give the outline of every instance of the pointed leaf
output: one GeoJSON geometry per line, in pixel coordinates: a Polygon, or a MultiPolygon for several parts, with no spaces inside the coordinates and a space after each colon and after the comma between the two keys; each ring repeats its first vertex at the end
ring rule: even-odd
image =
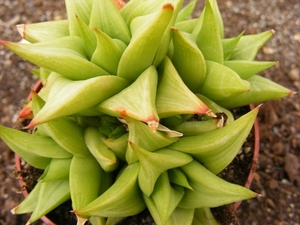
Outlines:
{"type": "Polygon", "coordinates": [[[165,4],[162,9],[157,12],[143,17],[143,23],[141,22],[139,17],[132,21],[131,26],[139,24],[140,28],[136,31],[134,33],[130,43],[123,54],[120,61],[118,69],[118,76],[125,78],[129,80],[133,81],[146,69],[153,64],[156,54],[161,42],[163,35],[168,27],[172,18],[173,13],[174,9],[171,4],[165,4]],[[134,21],[138,19],[135,23],[134,21]]]}
{"type": "Polygon", "coordinates": [[[160,80],[157,92],[156,102],[156,106],[158,114],[161,118],[167,117],[180,114],[209,114],[210,110],[202,101],[193,94],[183,82],[173,65],[169,58],[165,58],[159,69],[160,80]]]}
{"type": "Polygon", "coordinates": [[[69,23],[69,27],[70,33],[72,36],[79,36],[80,38],[80,31],[78,27],[76,16],[80,17],[83,21],[84,23],[88,25],[90,20],[92,7],[94,0],[65,0],[66,9],[69,23]]]}
{"type": "Polygon", "coordinates": [[[38,202],[39,196],[39,194],[41,187],[42,182],[38,182],[31,191],[21,203],[10,211],[14,214],[19,214],[32,213],[36,207],[38,202]]]}
{"type": "Polygon", "coordinates": [[[71,165],[72,158],[62,159],[57,159],[53,158],[46,169],[45,169],[43,177],[41,177],[38,179],[43,181],[43,182],[55,180],[67,180],[69,177],[70,163],[71,165]]]}
{"type": "Polygon", "coordinates": [[[95,64],[109,72],[111,74],[116,75],[119,61],[126,47],[126,44],[118,40],[115,40],[111,38],[106,34],[103,32],[99,30],[95,29],[95,32],[97,40],[97,47],[91,58],[91,62],[95,63],[95,64]],[[122,43],[123,48],[120,48],[120,43],[116,43],[117,41],[122,43]]]}
{"type": "Polygon", "coordinates": [[[92,9],[92,13],[89,25],[91,29],[97,28],[97,29],[102,31],[112,38],[115,38],[120,40],[127,44],[130,42],[130,32],[128,27],[127,27],[125,22],[120,14],[120,13],[116,6],[112,0],[97,0],[99,1],[94,1],[94,3],[92,9]]]}
{"type": "Polygon", "coordinates": [[[93,201],[99,196],[100,188],[102,184],[102,179],[104,172],[101,168],[97,161],[92,157],[86,157],[74,156],[71,163],[70,170],[70,190],[72,202],[72,206],[73,210],[78,210],[84,207],[93,201]]]}
{"type": "Polygon", "coordinates": [[[139,174],[139,185],[142,191],[149,197],[153,191],[156,181],[160,174],[169,169],[178,167],[186,164],[193,159],[189,155],[183,154],[179,152],[166,149],[159,150],[154,152],[150,152],[138,146],[131,142],[129,142],[132,148],[136,154],[140,162],[141,166],[139,174]]]}
{"type": "Polygon", "coordinates": [[[107,139],[103,140],[104,144],[106,144],[108,147],[110,149],[116,154],[118,158],[124,161],[125,161],[125,157],[128,141],[128,133],[116,139],[107,139]]]}
{"type": "Polygon", "coordinates": [[[70,198],[69,181],[67,180],[57,180],[52,181],[42,182],[41,187],[39,193],[39,197],[37,205],[30,217],[29,222],[32,223],[36,221],[48,213],[61,204],[66,201],[70,198]]]}
{"type": "Polygon", "coordinates": [[[45,105],[38,113],[31,122],[29,126],[33,126],[64,116],[71,115],[78,112],[96,105],[117,93],[128,85],[128,82],[120,77],[108,75],[106,76],[100,76],[80,81],[72,81],[57,74],[53,76],[53,85],[51,88],[48,99],[45,105]]]}
{"type": "Polygon", "coordinates": [[[193,224],[194,225],[220,225],[220,223],[216,221],[216,220],[213,215],[210,209],[208,208],[198,208],[196,209],[195,210],[193,224]]]}
{"type": "Polygon", "coordinates": [[[242,36],[235,48],[230,57],[230,60],[253,60],[256,56],[260,48],[272,37],[275,32],[274,30],[270,30],[258,34],[246,35],[242,36]]]}
{"type": "MultiPolygon", "coordinates": [[[[80,126],[75,122],[69,118],[65,117],[62,117],[37,126],[39,132],[43,134],[44,136],[48,136],[52,138],[55,142],[67,151],[74,155],[90,155],[85,143],[83,135],[84,135],[83,127],[80,126]]],[[[37,94],[33,93],[32,96],[32,104],[33,110],[35,115],[41,110],[45,103],[37,94]]]]}
{"type": "Polygon", "coordinates": [[[236,37],[232,38],[230,38],[222,39],[223,52],[224,56],[224,60],[229,60],[230,57],[236,46],[240,39],[243,35],[244,32],[241,33],[241,34],[236,37]]]}
{"type": "MultiPolygon", "coordinates": [[[[153,132],[147,125],[142,122],[132,119],[128,119],[127,122],[129,133],[128,141],[129,139],[129,141],[134,143],[144,149],[151,152],[167,146],[177,141],[179,139],[170,137],[166,134],[163,132],[159,131],[153,132]]],[[[130,145],[128,145],[126,153],[126,160],[128,163],[132,163],[136,161],[137,161],[137,157],[130,145]]]]}
{"type": "Polygon", "coordinates": [[[191,16],[195,8],[197,1],[198,0],[193,0],[188,4],[187,4],[184,8],[180,10],[176,19],[176,23],[183,21],[189,20],[189,19],[191,16]]]}
{"type": "Polygon", "coordinates": [[[92,63],[86,59],[85,51],[82,40],[78,37],[67,36],[53,40],[31,44],[14,43],[12,42],[0,41],[0,43],[12,51],[16,54],[29,61],[37,65],[58,73],[68,78],[75,80],[85,79],[102,75],[108,74],[106,71],[92,63]]]}
{"type": "Polygon", "coordinates": [[[276,62],[266,61],[257,61],[237,60],[232,60],[230,61],[224,61],[224,65],[228,67],[234,71],[243,79],[247,79],[254,75],[255,75],[264,70],[276,64],[276,62]]]}
{"type": "Polygon", "coordinates": [[[211,2],[210,0],[206,0],[206,5],[203,12],[203,21],[201,29],[198,35],[196,40],[197,44],[199,47],[205,58],[207,60],[213,61],[222,64],[223,62],[223,51],[220,33],[219,28],[219,23],[218,25],[219,20],[216,16],[212,7],[211,2]]]}
{"type": "Polygon", "coordinates": [[[186,176],[183,171],[179,168],[176,168],[168,170],[168,174],[169,176],[170,182],[192,190],[192,188],[189,183],[186,176]]]}
{"type": "Polygon", "coordinates": [[[184,152],[190,154],[212,172],[216,174],[222,171],[234,158],[240,149],[248,135],[252,127],[257,115],[258,111],[258,107],[228,125],[222,128],[195,136],[185,137],[182,138],[177,142],[167,147],[168,148],[184,152]]]}
{"type": "Polygon", "coordinates": [[[179,207],[185,208],[189,208],[216,207],[226,204],[232,203],[238,201],[247,199],[257,197],[257,194],[246,188],[235,184],[230,183],[222,179],[208,170],[201,164],[194,160],[188,164],[181,167],[187,175],[193,189],[193,190],[186,189],[185,195],[182,200],[179,204],[179,207]]]}
{"type": "Polygon", "coordinates": [[[69,36],[69,32],[68,21],[66,20],[59,20],[57,21],[51,21],[43,22],[28,24],[23,24],[17,25],[17,29],[20,34],[21,34],[22,38],[32,43],[46,41],[66,36],[69,36]]]}
{"type": "Polygon", "coordinates": [[[183,187],[180,191],[174,188],[170,185],[170,183],[167,172],[163,172],[157,180],[154,190],[151,196],[157,209],[160,216],[161,224],[166,224],[172,214],[182,198],[184,194],[183,187]]]}
{"type": "Polygon", "coordinates": [[[192,225],[192,223],[194,215],[194,209],[185,209],[178,207],[174,210],[174,211],[170,217],[169,221],[168,221],[167,225],[181,225],[183,224],[188,225],[192,225]]]}
{"type": "Polygon", "coordinates": [[[0,137],[13,151],[19,155],[26,161],[31,165],[38,168],[45,168],[45,166],[49,164],[51,158],[68,158],[72,156],[71,154],[59,146],[52,138],[34,135],[20,131],[10,128],[0,126],[0,137]]]}
{"type": "Polygon", "coordinates": [[[251,88],[249,92],[246,92],[239,95],[235,97],[233,97],[229,99],[225,99],[221,101],[217,101],[218,104],[224,107],[229,108],[234,108],[250,104],[251,103],[259,103],[264,102],[270,100],[282,98],[288,96],[295,94],[296,93],[266,78],[256,75],[253,76],[247,79],[248,82],[250,82],[251,88]]]}
{"type": "Polygon", "coordinates": [[[194,92],[198,91],[203,83],[205,79],[206,75],[206,65],[205,60],[202,53],[199,49],[194,41],[186,34],[174,28],[172,28],[173,36],[174,54],[172,60],[173,63],[180,76],[189,89],[194,92]]]}
{"type": "Polygon", "coordinates": [[[140,75],[136,81],[119,93],[108,99],[100,104],[97,108],[100,111],[113,116],[127,118],[125,117],[130,117],[144,122],[148,124],[150,128],[155,131],[158,125],[159,118],[158,117],[155,106],[155,102],[157,82],[157,73],[155,67],[152,66],[147,69],[140,75]]]}
{"type": "Polygon", "coordinates": [[[112,217],[125,217],[137,214],[145,209],[145,204],[142,197],[141,192],[138,185],[137,178],[140,166],[138,162],[130,165],[126,166],[112,186],[95,200],[82,209],[74,211],[76,214],[81,217],[97,216],[112,217]]]}
{"type": "Polygon", "coordinates": [[[199,92],[209,98],[215,101],[219,101],[224,99],[228,99],[234,97],[238,95],[246,92],[250,90],[250,83],[247,81],[241,79],[234,71],[227,67],[221,64],[211,61],[206,61],[207,71],[206,78],[202,87],[199,92]]]}
{"type": "Polygon", "coordinates": [[[77,26],[80,33],[80,37],[82,38],[83,42],[88,58],[89,59],[91,59],[94,52],[96,48],[97,44],[97,42],[95,34],[93,30],[89,28],[87,24],[79,17],[76,14],[77,26]]]}

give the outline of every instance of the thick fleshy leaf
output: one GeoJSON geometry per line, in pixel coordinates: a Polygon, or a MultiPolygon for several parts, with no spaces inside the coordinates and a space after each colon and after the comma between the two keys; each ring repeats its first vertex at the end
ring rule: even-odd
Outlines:
{"type": "Polygon", "coordinates": [[[97,28],[97,29],[102,31],[112,38],[115,38],[120,40],[127,44],[130,42],[131,35],[130,34],[129,28],[127,27],[125,22],[116,6],[112,0],[98,0],[93,2],[92,13],[89,25],[91,29],[97,28]]]}
{"type": "MultiPolygon", "coordinates": [[[[153,132],[145,123],[132,119],[128,119],[127,122],[129,133],[129,135],[128,140],[131,142],[148,151],[154,151],[167,146],[177,141],[179,139],[170,137],[164,132],[159,131],[153,132]]],[[[137,161],[137,157],[130,145],[128,145],[126,153],[126,159],[127,163],[132,163],[136,161],[137,161]]]]}
{"type": "Polygon", "coordinates": [[[91,62],[95,63],[95,64],[109,72],[111,74],[116,75],[117,73],[118,64],[121,57],[121,56],[126,48],[126,44],[123,42],[117,39],[113,39],[103,32],[99,30],[95,29],[95,32],[97,40],[97,47],[91,58],[91,62]]]}
{"type": "Polygon", "coordinates": [[[226,126],[217,130],[212,131],[195,136],[186,137],[182,137],[179,141],[169,146],[168,148],[176,150],[190,154],[212,172],[216,174],[222,171],[234,158],[239,151],[250,131],[256,118],[258,111],[258,106],[257,108],[248,113],[226,126]]]}
{"type": "Polygon", "coordinates": [[[79,17],[76,14],[76,18],[78,29],[80,33],[80,37],[82,38],[83,42],[88,58],[89,59],[91,59],[94,52],[96,48],[97,44],[97,42],[95,34],[93,30],[89,28],[87,24],[79,17]]]}
{"type": "MultiPolygon", "coordinates": [[[[194,28],[198,21],[198,19],[194,18],[196,19],[192,19],[176,23],[175,26],[175,28],[179,30],[184,32],[192,34],[191,33],[193,32],[194,28]]],[[[193,39],[194,41],[194,38],[193,39]]]]}
{"type": "Polygon", "coordinates": [[[132,81],[134,81],[141,73],[152,65],[153,65],[157,51],[159,47],[163,36],[167,28],[168,28],[173,15],[174,7],[170,4],[166,4],[159,11],[143,17],[141,19],[140,17],[136,18],[132,21],[131,26],[135,26],[135,31],[132,38],[130,43],[123,54],[120,61],[117,75],[132,81]]]}
{"type": "Polygon", "coordinates": [[[85,50],[81,38],[77,37],[67,36],[69,37],[64,37],[53,40],[31,44],[26,44],[9,42],[5,41],[0,41],[0,43],[12,51],[16,54],[29,61],[37,65],[58,73],[70,79],[74,80],[87,79],[89,78],[107,74],[109,73],[87,60],[85,50]]]}
{"type": "Polygon", "coordinates": [[[144,194],[150,196],[153,191],[157,178],[165,171],[169,169],[179,167],[186,164],[192,160],[192,157],[186,154],[182,154],[181,152],[175,151],[168,149],[162,149],[154,152],[150,152],[138,146],[131,142],[129,142],[132,148],[136,154],[141,166],[138,177],[139,181],[139,185],[144,194]]]}
{"type": "Polygon", "coordinates": [[[168,173],[164,171],[157,180],[154,190],[151,196],[160,216],[161,225],[162,224],[166,224],[172,214],[176,208],[182,198],[184,194],[184,190],[183,188],[179,189],[174,188],[170,185],[170,181],[168,177],[168,173]]]}
{"type": "Polygon", "coordinates": [[[254,75],[255,75],[264,70],[269,68],[270,67],[274,66],[276,62],[266,61],[256,61],[238,60],[232,60],[228,61],[224,61],[224,66],[226,66],[230,68],[234,71],[243,79],[247,79],[254,75]]]}
{"type": "Polygon", "coordinates": [[[168,170],[168,174],[169,176],[170,182],[192,190],[192,187],[190,186],[186,176],[183,171],[179,168],[176,168],[168,170]]]}
{"type": "Polygon", "coordinates": [[[139,7],[141,5],[145,2],[150,1],[148,0],[130,0],[121,10],[120,8],[120,13],[124,20],[127,21],[128,18],[130,14],[134,11],[135,11],[135,8],[139,7]]]}
{"type": "Polygon", "coordinates": [[[197,45],[188,34],[182,32],[174,28],[172,29],[173,37],[174,53],[172,59],[172,61],[181,78],[187,86],[191,91],[196,92],[199,90],[205,79],[206,75],[206,63],[202,53],[199,49],[197,45]]]}
{"type": "Polygon", "coordinates": [[[51,40],[62,37],[67,36],[69,36],[69,32],[68,21],[66,20],[60,20],[56,21],[51,21],[43,22],[28,24],[23,24],[17,25],[17,29],[20,34],[21,34],[22,38],[32,43],[51,40]]]}
{"type": "Polygon", "coordinates": [[[69,152],[59,146],[52,138],[36,135],[31,134],[10,128],[2,126],[0,126],[0,137],[13,151],[19,155],[27,162],[31,165],[35,167],[44,169],[50,162],[50,158],[68,158],[72,156],[69,152]]]}
{"type": "Polygon", "coordinates": [[[32,213],[36,207],[38,202],[39,196],[39,194],[41,187],[42,182],[38,182],[35,186],[22,202],[17,206],[12,209],[11,212],[13,214],[17,214],[32,213]]]}
{"type": "Polygon", "coordinates": [[[228,38],[222,39],[223,52],[224,56],[224,60],[229,60],[230,57],[240,39],[243,35],[244,32],[241,33],[241,34],[236,37],[232,38],[228,38]]]}
{"type": "Polygon", "coordinates": [[[217,18],[212,7],[211,0],[207,0],[206,5],[203,12],[203,21],[201,29],[197,37],[196,42],[204,56],[206,60],[213,61],[222,64],[223,62],[223,50],[221,38],[219,28],[219,18],[217,18]]]}
{"type": "Polygon", "coordinates": [[[74,36],[79,36],[80,38],[80,32],[77,21],[76,16],[77,16],[82,19],[84,23],[88,25],[90,20],[92,7],[93,5],[94,0],[65,0],[65,2],[67,13],[69,24],[69,30],[71,35],[74,36]]]}
{"type": "Polygon", "coordinates": [[[114,152],[107,147],[103,142],[105,138],[105,136],[104,135],[100,133],[99,128],[90,126],[85,129],[84,135],[84,139],[87,146],[93,156],[97,161],[105,172],[111,172],[115,170],[118,167],[119,161],[114,152]]]}
{"type": "Polygon", "coordinates": [[[109,189],[92,202],[85,207],[79,210],[73,211],[80,217],[99,216],[110,217],[125,217],[135,215],[139,213],[145,209],[145,204],[143,200],[141,192],[139,188],[137,180],[140,165],[139,163],[136,163],[126,166],[117,179],[109,189]]]}
{"type": "Polygon", "coordinates": [[[60,159],[53,158],[45,170],[43,175],[38,179],[43,181],[43,182],[55,180],[68,180],[69,176],[70,165],[72,160],[72,158],[60,159]]]}
{"type": "Polygon", "coordinates": [[[80,81],[73,81],[63,77],[57,74],[53,74],[51,83],[52,84],[48,98],[45,105],[32,120],[29,126],[30,127],[64,116],[72,115],[73,114],[96,105],[114,95],[129,85],[129,82],[119,77],[110,75],[104,76],[100,76],[80,81]]]}
{"type": "MultiPolygon", "coordinates": [[[[76,122],[66,117],[62,117],[55,120],[50,121],[37,126],[38,131],[44,136],[50,137],[59,145],[67,151],[74,155],[90,155],[87,147],[84,141],[84,132],[83,127],[79,126],[76,122]]],[[[37,94],[33,93],[32,96],[32,104],[34,115],[35,115],[41,110],[45,103],[37,94]]]]}
{"type": "Polygon", "coordinates": [[[224,26],[221,13],[220,12],[218,5],[217,0],[209,0],[216,19],[219,31],[219,34],[221,38],[224,38],[224,26]]]}
{"type": "Polygon", "coordinates": [[[54,180],[52,181],[42,182],[40,188],[38,201],[36,207],[31,215],[28,222],[32,223],[36,221],[48,213],[61,204],[69,199],[70,199],[69,181],[67,180],[54,180]]]}
{"type": "Polygon", "coordinates": [[[195,8],[197,1],[198,0],[193,0],[188,4],[184,7],[184,8],[180,10],[176,19],[176,23],[188,20],[191,16],[195,8]]]}
{"type": "Polygon", "coordinates": [[[185,194],[182,200],[179,204],[179,207],[185,208],[189,208],[216,207],[227,204],[251,198],[257,197],[258,195],[250,190],[244,187],[234,184],[228,182],[222,179],[216,175],[212,173],[201,164],[194,160],[188,164],[181,167],[187,175],[193,190],[186,189],[185,194]]]}
{"type": "Polygon", "coordinates": [[[278,99],[281,98],[295,94],[296,93],[266,78],[262,77],[258,75],[255,75],[247,79],[247,81],[250,82],[251,88],[249,92],[246,92],[234,97],[220,101],[217,101],[217,104],[227,108],[234,108],[246,105],[253,103],[259,103],[274,99],[278,99]]]}
{"type": "Polygon", "coordinates": [[[91,157],[86,157],[74,156],[71,163],[69,181],[70,179],[70,191],[72,202],[72,206],[73,210],[79,210],[87,205],[93,201],[99,196],[100,188],[102,184],[102,179],[104,172],[95,158],[91,157]]]}
{"type": "Polygon", "coordinates": [[[156,106],[159,117],[162,118],[180,114],[210,114],[210,109],[198,98],[192,93],[184,83],[177,72],[169,58],[166,57],[162,64],[160,65],[159,72],[160,79],[156,99],[156,106]]]}
{"type": "Polygon", "coordinates": [[[250,83],[247,81],[240,78],[239,75],[229,68],[221,64],[211,61],[206,61],[207,71],[206,78],[202,87],[199,92],[209,98],[215,101],[219,101],[224,99],[228,99],[249,91],[250,89],[250,83]]]}
{"type": "Polygon", "coordinates": [[[125,157],[128,141],[128,135],[129,135],[128,133],[116,139],[107,139],[103,140],[104,144],[106,144],[108,147],[110,149],[116,154],[118,158],[124,161],[125,161],[125,157]]]}
{"type": "Polygon", "coordinates": [[[210,209],[208,208],[199,208],[195,209],[195,210],[193,222],[193,225],[220,225],[220,224],[214,217],[210,209]]]}
{"type": "Polygon", "coordinates": [[[193,218],[194,214],[194,209],[185,209],[178,207],[173,211],[173,212],[170,217],[167,224],[165,225],[181,225],[183,224],[188,225],[192,225],[193,218]]]}
{"type": "Polygon", "coordinates": [[[229,59],[230,60],[254,60],[260,48],[272,37],[275,32],[274,30],[270,30],[258,34],[246,35],[242,36],[236,46],[229,59]]]}
{"type": "Polygon", "coordinates": [[[148,124],[150,128],[154,131],[157,129],[159,118],[156,111],[155,104],[156,93],[157,83],[157,72],[154,66],[151,66],[141,74],[136,81],[119,93],[108,99],[97,106],[97,109],[105,113],[110,115],[124,118],[129,117],[142,121],[148,124]]]}

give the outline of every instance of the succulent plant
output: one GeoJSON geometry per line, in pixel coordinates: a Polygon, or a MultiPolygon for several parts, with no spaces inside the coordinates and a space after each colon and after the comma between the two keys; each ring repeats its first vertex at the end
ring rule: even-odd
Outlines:
{"type": "Polygon", "coordinates": [[[131,0],[125,6],[118,1],[108,0],[65,0],[68,18],[67,20],[18,25],[17,27],[23,38],[23,42],[17,43],[2,40],[0,43],[16,54],[38,66],[33,72],[41,80],[43,87],[38,93],[32,90],[32,97],[21,112],[19,117],[32,119],[27,128],[34,128],[34,132],[28,133],[0,126],[0,137],[15,152],[31,165],[44,171],[37,184],[28,197],[14,209],[13,213],[32,213],[28,223],[34,222],[59,205],[71,198],[73,210],[77,217],[79,225],[89,220],[93,224],[114,224],[126,217],[140,213],[147,207],[156,223],[162,225],[217,224],[209,208],[259,196],[249,189],[228,182],[217,176],[235,157],[249,133],[256,118],[259,106],[238,119],[234,119],[230,109],[250,104],[288,96],[294,92],[256,74],[276,64],[272,62],[255,61],[256,54],[273,34],[273,30],[245,36],[242,32],[238,37],[224,38],[223,24],[216,0],[206,0],[206,5],[199,17],[190,19],[197,1],[193,0],[183,7],[183,0],[131,0]],[[216,117],[217,113],[226,114],[227,120],[222,117],[216,117]]]}

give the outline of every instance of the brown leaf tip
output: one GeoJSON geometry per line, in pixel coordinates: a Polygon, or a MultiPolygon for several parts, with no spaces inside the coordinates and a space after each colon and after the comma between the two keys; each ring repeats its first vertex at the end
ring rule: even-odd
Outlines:
{"type": "Polygon", "coordinates": [[[168,4],[163,5],[163,9],[167,9],[174,10],[174,6],[170,3],[166,3],[168,4]]]}

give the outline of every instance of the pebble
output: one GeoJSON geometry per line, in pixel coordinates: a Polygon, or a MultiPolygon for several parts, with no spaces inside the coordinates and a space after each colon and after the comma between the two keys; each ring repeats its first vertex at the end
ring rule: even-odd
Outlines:
{"type": "Polygon", "coordinates": [[[294,68],[290,70],[288,74],[289,78],[293,81],[299,81],[300,79],[300,69],[298,68],[294,68]]]}
{"type": "Polygon", "coordinates": [[[284,169],[288,175],[290,181],[297,181],[298,177],[298,171],[300,168],[300,164],[298,159],[297,156],[291,153],[287,153],[284,158],[284,169]]]}

